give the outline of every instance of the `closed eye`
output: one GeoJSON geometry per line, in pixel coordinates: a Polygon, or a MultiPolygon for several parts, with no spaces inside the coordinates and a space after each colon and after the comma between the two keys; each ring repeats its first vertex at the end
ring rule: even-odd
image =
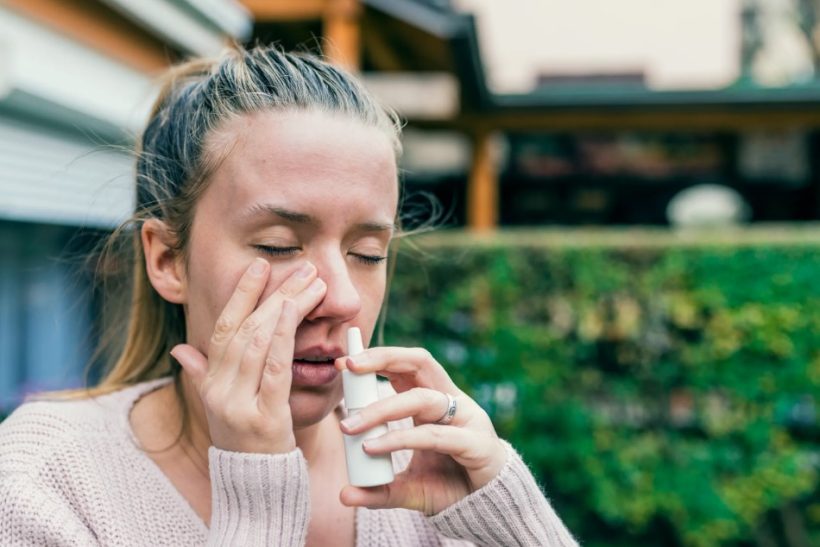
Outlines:
{"type": "Polygon", "coordinates": [[[286,256],[290,256],[294,255],[302,249],[299,247],[277,247],[262,245],[254,245],[254,248],[265,254],[276,257],[286,256]]]}
{"type": "Polygon", "coordinates": [[[387,258],[386,256],[374,255],[367,255],[354,253],[350,253],[354,258],[364,264],[369,265],[376,265],[384,262],[387,258]]]}
{"type": "MultiPolygon", "coordinates": [[[[292,256],[298,253],[302,248],[293,246],[285,247],[279,247],[263,245],[254,245],[253,247],[259,251],[270,256],[277,257],[285,257],[292,256]]],[[[383,262],[387,259],[387,256],[362,254],[356,253],[350,253],[356,260],[365,265],[377,265],[383,262]]]]}

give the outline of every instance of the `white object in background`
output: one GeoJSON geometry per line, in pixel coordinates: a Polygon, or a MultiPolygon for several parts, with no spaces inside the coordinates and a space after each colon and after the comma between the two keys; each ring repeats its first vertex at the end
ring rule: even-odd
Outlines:
{"type": "Polygon", "coordinates": [[[150,29],[164,39],[190,53],[197,55],[215,55],[226,46],[227,38],[231,37],[243,41],[249,38],[253,24],[251,15],[240,2],[233,0],[102,0],[109,6],[150,29]]]}
{"type": "Polygon", "coordinates": [[[45,118],[51,123],[66,126],[70,130],[86,132],[100,139],[100,133],[106,141],[112,136],[121,142],[138,133],[145,121],[158,90],[151,76],[122,63],[100,51],[93,49],[5,8],[0,7],[0,107],[19,116],[45,118]]]}
{"type": "Polygon", "coordinates": [[[734,225],[746,222],[751,217],[751,209],[741,195],[736,191],[728,187],[714,184],[700,184],[682,190],[671,199],[667,207],[666,215],[670,225],[678,227],[705,227],[734,225]]]}
{"type": "Polygon", "coordinates": [[[113,146],[95,145],[90,139],[46,126],[26,122],[0,115],[0,219],[74,226],[113,228],[131,216],[134,206],[134,156],[113,146]]]}
{"type": "MultiPolygon", "coordinates": [[[[388,432],[387,426],[382,424],[357,435],[344,435],[345,449],[349,481],[352,486],[365,487],[383,485],[392,482],[394,478],[391,455],[372,456],[364,452],[362,444],[365,440],[380,436],[388,432]]],[[[354,415],[363,408],[379,399],[376,373],[357,374],[345,369],[342,373],[344,397],[348,415],[354,415]]],[[[353,327],[347,331],[348,356],[353,356],[364,351],[360,329],[353,327]]]]}

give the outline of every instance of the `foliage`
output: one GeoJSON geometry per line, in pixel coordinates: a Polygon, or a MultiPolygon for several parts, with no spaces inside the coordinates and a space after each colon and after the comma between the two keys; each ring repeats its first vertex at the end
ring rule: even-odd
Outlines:
{"type": "Polygon", "coordinates": [[[385,332],[386,344],[426,346],[445,365],[455,381],[480,402],[493,418],[498,430],[522,452],[564,520],[586,545],[820,545],[820,525],[818,405],[820,394],[820,237],[719,243],[710,235],[680,243],[674,236],[641,238],[632,234],[604,243],[565,244],[560,237],[516,236],[488,240],[446,235],[416,241],[426,257],[401,256],[393,279],[385,332]]]}

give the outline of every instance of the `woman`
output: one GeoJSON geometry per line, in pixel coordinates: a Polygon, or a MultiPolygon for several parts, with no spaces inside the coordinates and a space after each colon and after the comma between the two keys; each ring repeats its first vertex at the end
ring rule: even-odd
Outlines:
{"type": "Polygon", "coordinates": [[[348,75],[316,59],[259,48],[183,64],[169,78],[142,137],[138,158],[132,295],[124,350],[100,386],[83,398],[28,402],[0,425],[0,544],[70,545],[442,545],[447,544],[574,545],[518,455],[496,435],[486,413],[452,383],[443,368],[423,349],[379,347],[348,358],[343,340],[348,327],[358,326],[367,338],[373,332],[386,291],[386,260],[391,239],[395,237],[399,193],[396,160],[400,151],[398,123],[348,75]],[[387,486],[360,488],[347,485],[342,438],[390,421],[392,431],[364,446],[369,454],[393,454],[401,473],[387,486]],[[344,420],[340,369],[371,371],[387,377],[395,392],[344,420]]]}

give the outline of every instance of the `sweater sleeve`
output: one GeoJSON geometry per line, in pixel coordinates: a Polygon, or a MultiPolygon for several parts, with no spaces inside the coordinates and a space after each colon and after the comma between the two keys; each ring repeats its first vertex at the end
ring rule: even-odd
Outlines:
{"type": "Polygon", "coordinates": [[[310,502],[309,497],[309,480],[306,462],[299,449],[283,454],[257,454],[230,452],[211,447],[209,453],[212,494],[212,511],[208,545],[233,545],[297,547],[305,544],[309,519],[310,502]]]}
{"type": "Polygon", "coordinates": [[[50,492],[28,476],[20,475],[0,478],[0,546],[51,546],[98,545],[97,539],[80,517],[72,511],[70,505],[58,499],[50,492]]]}
{"type": "Polygon", "coordinates": [[[578,545],[544,496],[527,466],[510,444],[503,440],[508,453],[507,461],[497,477],[481,488],[430,518],[432,525],[444,536],[468,540],[481,546],[527,546],[531,545],[568,547],[578,545]]]}

